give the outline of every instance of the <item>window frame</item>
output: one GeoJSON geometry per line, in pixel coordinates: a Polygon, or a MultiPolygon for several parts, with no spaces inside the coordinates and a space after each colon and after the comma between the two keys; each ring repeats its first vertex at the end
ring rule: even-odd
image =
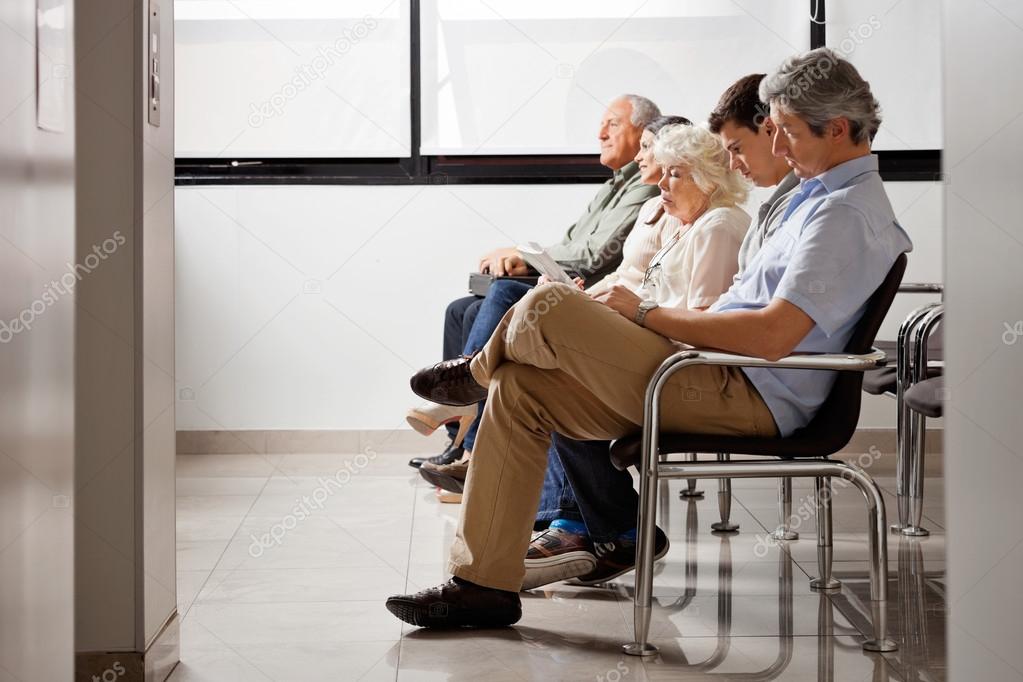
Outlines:
{"type": "MultiPolygon", "coordinates": [[[[420,53],[421,47],[421,0],[410,0],[410,94],[411,156],[390,158],[241,158],[177,157],[175,165],[175,185],[435,185],[458,184],[574,184],[603,182],[611,173],[599,163],[599,155],[508,155],[466,156],[426,155],[420,153],[421,142],[422,96],[420,53]]],[[[941,149],[878,151],[880,173],[884,181],[941,181],[941,149]]],[[[826,42],[826,0],[809,0],[810,11],[808,22],[811,49],[824,46],[826,42]]]]}

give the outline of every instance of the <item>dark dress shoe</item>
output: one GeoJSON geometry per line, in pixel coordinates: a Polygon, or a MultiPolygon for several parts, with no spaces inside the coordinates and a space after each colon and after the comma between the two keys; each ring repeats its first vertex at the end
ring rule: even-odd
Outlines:
{"type": "Polygon", "coordinates": [[[451,493],[463,493],[469,464],[467,457],[447,465],[424,464],[419,470],[420,475],[429,483],[451,493]]]}
{"type": "Polygon", "coordinates": [[[483,401],[487,396],[487,390],[478,384],[469,369],[470,357],[462,357],[443,361],[416,373],[410,380],[411,389],[419,396],[432,402],[454,406],[464,406],[483,401]]]}
{"type": "Polygon", "coordinates": [[[386,599],[386,608],[399,619],[414,626],[443,628],[464,627],[501,627],[515,624],[521,617],[521,602],[517,593],[487,588],[455,577],[440,586],[427,589],[412,595],[397,595],[386,599]]]}
{"type": "Polygon", "coordinates": [[[447,447],[442,453],[428,458],[424,457],[416,457],[409,460],[409,466],[419,469],[423,463],[428,462],[441,466],[453,463],[459,460],[463,455],[465,449],[461,446],[453,446],[453,441],[450,441],[447,447]]]}

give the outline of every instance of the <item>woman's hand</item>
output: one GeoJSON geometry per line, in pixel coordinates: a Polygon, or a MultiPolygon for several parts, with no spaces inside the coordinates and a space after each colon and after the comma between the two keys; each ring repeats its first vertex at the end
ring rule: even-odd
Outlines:
{"type": "MultiPolygon", "coordinates": [[[[585,289],[584,280],[580,277],[573,278],[573,282],[579,290],[584,291],[585,289]]],[[[537,286],[548,283],[550,283],[554,280],[549,279],[546,275],[541,275],[538,279],[537,286]]]]}
{"type": "Polygon", "coordinates": [[[617,312],[630,321],[634,323],[639,306],[642,299],[627,287],[619,284],[615,284],[605,293],[594,298],[617,312]]]}

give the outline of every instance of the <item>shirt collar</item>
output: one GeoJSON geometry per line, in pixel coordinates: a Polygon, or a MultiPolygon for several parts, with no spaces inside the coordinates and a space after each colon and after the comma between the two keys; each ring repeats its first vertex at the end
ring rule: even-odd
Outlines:
{"type": "Polygon", "coordinates": [[[635,161],[631,161],[621,168],[613,172],[613,180],[615,183],[626,182],[639,173],[639,165],[635,161]]]}
{"type": "Polygon", "coordinates": [[[802,191],[820,184],[825,190],[829,194],[845,186],[854,178],[865,173],[878,171],[878,157],[872,153],[839,164],[817,176],[800,182],[800,190],[802,191]]]}

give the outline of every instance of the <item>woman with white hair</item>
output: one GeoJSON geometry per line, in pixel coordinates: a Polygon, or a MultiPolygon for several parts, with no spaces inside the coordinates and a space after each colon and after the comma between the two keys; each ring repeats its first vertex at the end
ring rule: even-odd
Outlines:
{"type": "Polygon", "coordinates": [[[679,226],[673,226],[673,235],[662,234],[662,248],[650,261],[639,294],[644,300],[654,301],[660,306],[705,310],[728,289],[738,268],[737,253],[752,219],[740,206],[748,196],[748,186],[729,166],[729,158],[718,137],[701,127],[675,125],[663,128],[654,141],[654,158],[664,171],[660,182],[661,200],[665,212],[677,219],[679,226]]]}

